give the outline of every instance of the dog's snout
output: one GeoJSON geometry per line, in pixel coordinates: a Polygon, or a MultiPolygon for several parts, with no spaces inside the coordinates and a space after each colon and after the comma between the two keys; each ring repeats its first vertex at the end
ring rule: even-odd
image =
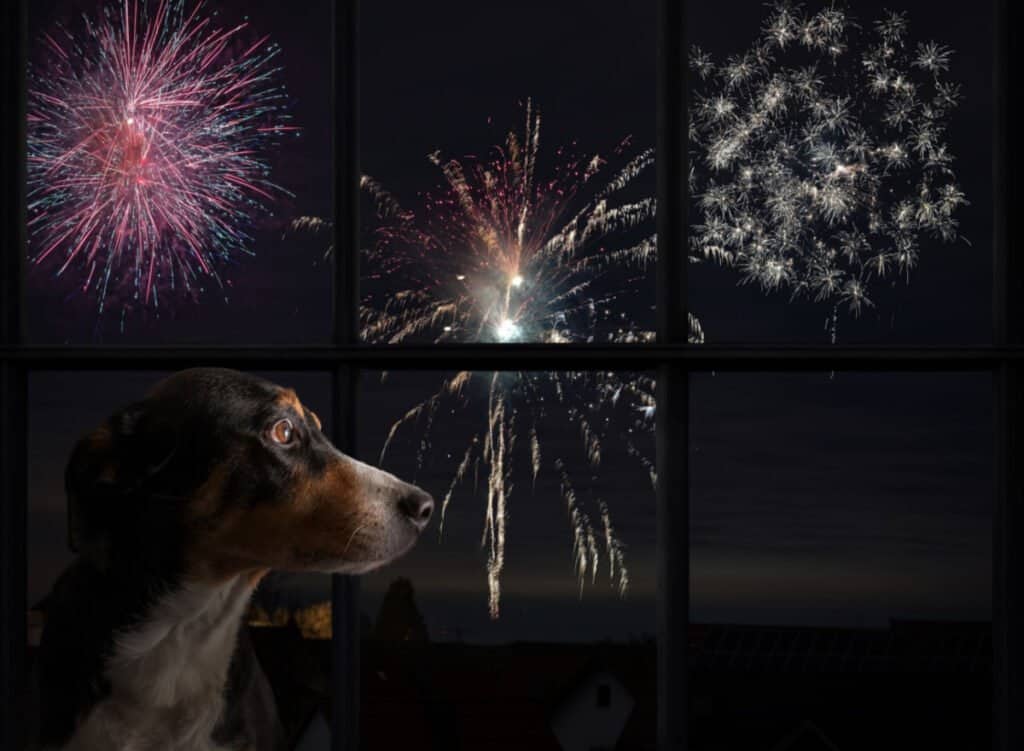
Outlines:
{"type": "Polygon", "coordinates": [[[431,495],[421,489],[410,486],[400,499],[398,503],[400,511],[420,529],[426,526],[432,514],[434,507],[434,501],[431,495]]]}

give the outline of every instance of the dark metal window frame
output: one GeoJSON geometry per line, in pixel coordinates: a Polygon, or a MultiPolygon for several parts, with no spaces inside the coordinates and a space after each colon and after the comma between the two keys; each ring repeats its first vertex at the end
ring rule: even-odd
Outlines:
{"type": "MultiPolygon", "coordinates": [[[[343,450],[357,451],[355,406],[361,368],[436,370],[600,369],[657,371],[658,655],[658,749],[678,751],[687,747],[687,703],[686,636],[689,605],[687,441],[689,373],[714,369],[751,372],[808,370],[927,371],[986,371],[992,373],[997,410],[994,444],[997,471],[993,544],[994,668],[993,747],[999,751],[1024,748],[1024,695],[1022,689],[1024,626],[1021,544],[1024,540],[1024,480],[1017,456],[1024,448],[1024,353],[1021,324],[1024,267],[1011,249],[1009,209],[1017,206],[1016,163],[1018,146],[1010,138],[1010,103],[1015,81],[1010,64],[1014,27],[1021,13],[1006,0],[994,0],[993,76],[995,84],[993,186],[993,345],[949,348],[710,346],[691,347],[686,344],[687,231],[685,210],[658,211],[658,345],[622,346],[466,345],[381,347],[358,342],[359,217],[358,108],[358,0],[337,0],[334,90],[336,119],[335,144],[337,246],[333,346],[311,348],[167,347],[121,348],[47,348],[30,345],[22,335],[22,279],[25,241],[24,207],[25,65],[27,46],[27,2],[5,3],[0,17],[6,132],[1,165],[3,185],[0,314],[0,604],[0,749],[21,749],[25,696],[27,455],[27,377],[32,370],[151,370],[209,363],[249,368],[331,371],[333,375],[336,439],[343,450]]],[[[659,0],[657,188],[659,207],[686,207],[685,23],[682,0],[659,0]]],[[[335,576],[334,581],[333,749],[353,751],[358,748],[359,677],[358,584],[354,578],[335,576]]]]}

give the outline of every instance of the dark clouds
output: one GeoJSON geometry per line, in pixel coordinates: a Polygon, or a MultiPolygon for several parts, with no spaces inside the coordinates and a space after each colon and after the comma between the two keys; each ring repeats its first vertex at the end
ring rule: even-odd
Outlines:
{"type": "Polygon", "coordinates": [[[896,613],[972,618],[990,616],[993,479],[993,408],[990,376],[986,374],[837,374],[833,380],[826,374],[727,374],[695,376],[692,387],[691,474],[694,608],[708,620],[723,612],[773,622],[793,618],[832,622],[879,622],[896,613]]]}

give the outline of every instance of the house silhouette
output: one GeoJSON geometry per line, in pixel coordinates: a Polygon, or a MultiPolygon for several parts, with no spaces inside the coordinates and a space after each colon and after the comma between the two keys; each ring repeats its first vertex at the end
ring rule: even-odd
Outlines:
{"type": "Polygon", "coordinates": [[[798,725],[793,731],[788,734],[772,747],[771,751],[841,751],[837,745],[833,743],[817,725],[812,722],[805,720],[798,725]]]}

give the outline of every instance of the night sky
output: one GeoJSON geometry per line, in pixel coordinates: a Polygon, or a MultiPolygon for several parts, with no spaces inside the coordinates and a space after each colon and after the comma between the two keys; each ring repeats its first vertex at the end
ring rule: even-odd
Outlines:
{"type": "MultiPolygon", "coordinates": [[[[974,619],[991,615],[992,383],[986,374],[717,374],[696,374],[691,381],[692,616],[701,621],[882,625],[891,617],[974,619]]],[[[655,2],[389,2],[375,0],[362,6],[362,168],[410,205],[441,178],[425,156],[439,147],[451,155],[482,154],[522,120],[522,103],[529,97],[543,113],[542,148],[574,142],[584,151],[607,149],[629,134],[638,148],[655,145],[655,2]]],[[[316,343],[329,339],[330,272],[320,259],[323,243],[284,232],[292,216],[330,214],[331,200],[330,43],[329,2],[273,3],[243,3],[254,28],[270,31],[283,48],[283,65],[301,135],[275,155],[275,177],[296,194],[257,232],[256,256],[239,261],[226,292],[152,316],[96,321],[95,306],[41,268],[27,274],[28,332],[33,343],[316,343]]],[[[588,487],[608,501],[624,543],[633,586],[627,599],[619,599],[601,576],[578,597],[565,512],[552,475],[518,484],[512,501],[502,619],[488,622],[482,529],[484,495],[467,484],[454,498],[442,541],[433,524],[412,555],[364,581],[365,609],[372,614],[391,579],[411,577],[433,639],[461,637],[473,641],[622,639],[654,632],[654,492],[644,474],[623,456],[607,455],[588,487]]],[[[956,49],[951,76],[963,83],[967,101],[958,109],[950,139],[960,180],[971,203],[961,215],[965,243],[927,247],[909,285],[897,284],[862,319],[840,321],[840,340],[847,343],[982,343],[990,341],[990,19],[983,13],[941,13],[924,0],[897,4],[909,11],[912,35],[943,42],[956,49]]],[[[30,603],[42,596],[67,558],[61,472],[75,439],[120,405],[141,395],[160,374],[38,374],[30,379],[30,603]]],[[[825,308],[737,286],[735,273],[703,267],[692,274],[688,296],[711,342],[826,342],[825,308]]],[[[359,411],[361,458],[375,462],[390,423],[437,384],[436,374],[366,374],[359,411]]],[[[442,496],[464,440],[477,429],[479,413],[440,414],[429,460],[417,468],[415,435],[398,441],[384,466],[442,496]]],[[[743,50],[752,38],[765,9],[757,2],[689,3],[691,39],[717,56],[743,50]]],[[[330,413],[328,376],[273,373],[322,415],[330,413]]],[[[327,593],[326,579],[277,576],[271,583],[299,602],[327,593]]],[[[576,426],[554,423],[542,427],[548,451],[570,455],[578,441],[576,426]]],[[[92,4],[57,0],[32,5],[34,32],[57,16],[92,4]]],[[[855,14],[872,21],[882,4],[856,2],[855,14]]],[[[653,320],[651,308],[632,302],[634,319],[653,320]]],[[[242,3],[218,3],[230,17],[242,3]]]]}

